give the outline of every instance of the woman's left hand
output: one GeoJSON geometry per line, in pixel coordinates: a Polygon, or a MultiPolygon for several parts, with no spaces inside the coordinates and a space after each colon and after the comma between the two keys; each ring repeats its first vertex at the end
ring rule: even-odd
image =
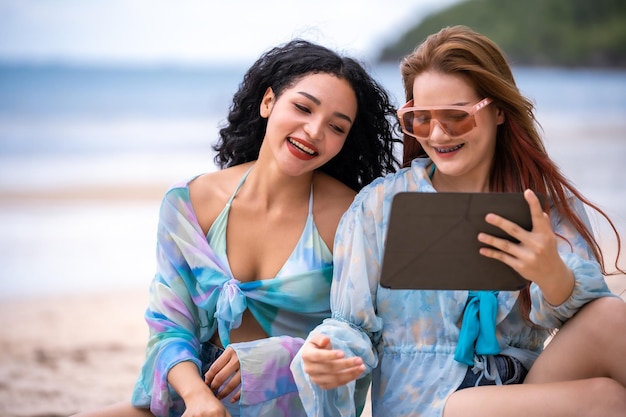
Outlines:
{"type": "MultiPolygon", "coordinates": [[[[241,382],[240,363],[236,353],[232,348],[228,347],[215,361],[210,367],[205,376],[205,382],[220,400],[225,398],[233,392],[239,386],[241,382]]],[[[239,401],[241,394],[240,390],[231,397],[231,402],[239,401]]]]}
{"type": "Polygon", "coordinates": [[[543,211],[540,201],[533,191],[525,190],[524,196],[530,208],[533,228],[529,231],[511,221],[492,213],[488,214],[485,218],[486,222],[501,229],[520,243],[515,243],[506,239],[495,237],[482,232],[478,236],[478,240],[492,247],[490,248],[481,248],[480,253],[484,256],[498,260],[508,265],[526,279],[534,282],[541,287],[547,301],[553,304],[558,305],[565,301],[573,289],[573,274],[567,267],[559,255],[557,248],[557,238],[552,229],[549,215],[543,211]]]}

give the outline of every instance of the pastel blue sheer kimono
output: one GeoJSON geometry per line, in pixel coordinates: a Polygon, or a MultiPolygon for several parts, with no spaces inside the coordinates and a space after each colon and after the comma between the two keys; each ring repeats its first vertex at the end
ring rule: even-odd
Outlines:
{"type": "Polygon", "coordinates": [[[201,365],[200,356],[201,344],[208,341],[217,329],[224,344],[228,344],[228,332],[239,325],[243,311],[248,308],[270,338],[256,341],[230,344],[237,354],[240,362],[242,379],[241,398],[238,407],[241,416],[305,416],[289,366],[308,333],[325,318],[329,316],[329,293],[332,274],[332,254],[326,246],[322,255],[310,257],[297,271],[283,271],[275,278],[243,283],[233,277],[227,264],[210,246],[198,223],[189,198],[188,182],[171,187],[162,201],[157,238],[157,271],[151,286],[149,304],[145,316],[150,331],[146,360],[136,383],[132,399],[133,406],[148,407],[156,416],[180,416],[184,411],[184,402],[167,383],[167,374],[173,366],[183,361],[190,361],[196,364],[200,373],[201,365]]]}
{"type": "MultiPolygon", "coordinates": [[[[393,195],[403,191],[435,192],[425,169],[431,162],[427,159],[417,159],[410,167],[376,180],[360,192],[340,222],[335,241],[334,251],[335,267],[331,292],[332,318],[327,319],[312,332],[311,336],[321,333],[330,336],[333,348],[343,350],[347,357],[361,356],[366,366],[366,373],[372,376],[371,398],[374,417],[401,416],[441,416],[447,398],[462,383],[469,366],[454,358],[459,340],[461,322],[468,298],[469,291],[419,291],[386,289],[378,285],[391,203],[393,195]]],[[[569,299],[559,306],[551,305],[544,300],[540,288],[532,283],[530,288],[532,301],[530,320],[541,327],[531,326],[523,319],[518,301],[519,292],[498,292],[494,311],[497,343],[500,353],[518,358],[528,369],[542,350],[550,329],[558,328],[588,302],[598,297],[611,295],[598,264],[581,236],[553,210],[551,214],[552,225],[556,233],[566,238],[572,246],[561,239],[558,247],[562,258],[575,275],[575,287],[569,299]]],[[[356,414],[351,398],[355,391],[355,382],[326,392],[313,384],[303,369],[302,360],[298,353],[291,366],[308,416],[352,416],[356,414]]],[[[476,372],[483,372],[489,357],[475,352],[472,356],[476,372]]],[[[587,218],[581,202],[571,199],[572,206],[583,218],[587,218]]],[[[450,253],[450,261],[454,262],[454,254],[450,253]]]]}

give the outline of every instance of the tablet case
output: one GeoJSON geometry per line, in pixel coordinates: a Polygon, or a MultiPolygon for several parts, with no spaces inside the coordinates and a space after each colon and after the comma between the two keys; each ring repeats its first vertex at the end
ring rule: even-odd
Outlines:
{"type": "Polygon", "coordinates": [[[380,280],[381,286],[394,289],[437,290],[489,290],[514,291],[523,288],[528,282],[509,266],[497,260],[479,255],[479,248],[486,245],[477,240],[478,233],[483,232],[517,242],[502,230],[485,222],[486,213],[496,213],[516,223],[527,230],[532,228],[530,210],[522,193],[440,193],[402,192],[393,197],[380,280]]]}

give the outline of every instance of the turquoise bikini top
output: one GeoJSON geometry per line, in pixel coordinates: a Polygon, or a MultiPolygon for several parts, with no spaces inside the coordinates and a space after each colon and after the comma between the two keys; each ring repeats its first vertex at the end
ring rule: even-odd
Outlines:
{"type": "MultiPolygon", "coordinates": [[[[311,185],[311,190],[309,200],[309,209],[307,218],[303,232],[296,246],[288,259],[275,277],[286,276],[295,273],[300,273],[308,269],[315,268],[326,265],[332,261],[332,253],[319,233],[316,227],[313,216],[313,189],[311,185]]],[[[211,227],[207,235],[209,243],[217,255],[224,259],[229,268],[226,250],[226,232],[229,212],[233,201],[246,179],[252,168],[251,166],[242,178],[224,208],[218,216],[211,227]]]]}

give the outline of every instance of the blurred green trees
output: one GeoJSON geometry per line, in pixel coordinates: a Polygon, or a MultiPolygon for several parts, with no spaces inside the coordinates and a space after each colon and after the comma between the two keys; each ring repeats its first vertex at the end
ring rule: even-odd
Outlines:
{"type": "Polygon", "coordinates": [[[427,36],[446,26],[461,24],[466,25],[494,40],[504,51],[513,65],[520,66],[615,67],[626,68],[626,0],[466,0],[429,16],[400,36],[398,41],[383,49],[379,59],[383,61],[396,61],[411,51],[427,36]]]}

